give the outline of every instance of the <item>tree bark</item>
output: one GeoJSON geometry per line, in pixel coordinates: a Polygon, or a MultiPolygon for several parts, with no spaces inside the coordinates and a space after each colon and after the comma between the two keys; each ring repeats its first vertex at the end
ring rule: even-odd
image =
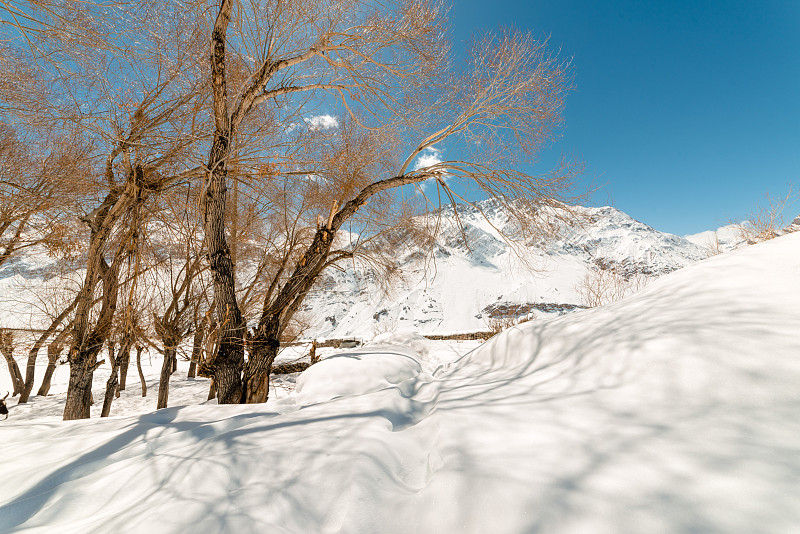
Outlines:
{"type": "Polygon", "coordinates": [[[15,396],[23,391],[24,385],[24,381],[19,367],[12,355],[4,354],[12,380],[13,386],[13,391],[12,396],[15,396]]]}
{"type": "Polygon", "coordinates": [[[275,315],[272,319],[257,330],[250,343],[250,359],[245,370],[244,379],[245,384],[243,402],[250,403],[262,403],[268,401],[269,389],[269,379],[272,365],[280,349],[280,344],[278,331],[279,323],[275,315]]]}
{"type": "Polygon", "coordinates": [[[93,372],[99,364],[93,361],[87,356],[76,358],[75,357],[70,365],[70,371],[69,384],[64,412],[64,420],[87,419],[90,417],[90,409],[93,400],[92,393],[93,372]]]}
{"type": "Polygon", "coordinates": [[[23,377],[19,367],[13,355],[14,347],[14,336],[12,330],[2,329],[0,332],[0,351],[6,359],[13,386],[13,391],[12,396],[16,396],[17,394],[21,393],[25,385],[23,377]]]}
{"type": "Polygon", "coordinates": [[[118,392],[125,390],[128,369],[130,364],[130,353],[132,346],[130,338],[126,336],[123,340],[118,359],[119,361],[119,379],[118,392]]]}
{"type": "Polygon", "coordinates": [[[206,196],[205,229],[211,270],[213,274],[217,321],[220,326],[219,346],[214,361],[210,362],[213,368],[219,404],[240,403],[242,395],[242,385],[241,372],[244,362],[244,327],[240,309],[236,297],[234,275],[234,267],[225,235],[225,185],[227,172],[224,161],[227,156],[227,138],[219,136],[215,140],[215,145],[209,167],[215,169],[211,174],[206,196]]]}
{"type": "Polygon", "coordinates": [[[141,385],[142,397],[146,397],[147,391],[147,387],[144,375],[141,364],[141,355],[144,348],[140,346],[136,346],[136,357],[137,369],[141,385]]]}
{"type": "Polygon", "coordinates": [[[54,341],[48,347],[48,363],[42,383],[37,393],[38,396],[45,396],[49,393],[52,377],[56,368],[58,359],[62,349],[61,345],[54,341]]]}
{"type": "Polygon", "coordinates": [[[240,403],[242,398],[242,382],[241,373],[244,363],[244,326],[240,309],[236,298],[234,268],[230,249],[226,241],[225,230],[226,185],[228,172],[227,165],[234,134],[227,101],[226,58],[226,35],[231,16],[232,4],[231,0],[222,0],[212,33],[211,75],[213,98],[213,115],[215,123],[215,132],[207,166],[206,189],[204,200],[204,229],[210,267],[212,272],[217,321],[220,326],[218,348],[214,361],[209,363],[213,373],[219,404],[240,403]]]}
{"type": "Polygon", "coordinates": [[[97,326],[87,342],[82,346],[72,350],[69,356],[70,370],[70,375],[64,413],[64,420],[72,420],[90,417],[90,410],[93,400],[91,389],[93,380],[93,373],[104,361],[97,361],[97,356],[108,332],[103,327],[106,322],[102,319],[109,314],[102,311],[97,326]]]}
{"type": "Polygon", "coordinates": [[[108,355],[112,370],[106,384],[104,400],[101,412],[101,417],[107,417],[110,415],[110,411],[113,400],[118,395],[117,391],[118,383],[118,360],[114,354],[114,347],[113,343],[109,343],[108,350],[108,355]]]}
{"type": "Polygon", "coordinates": [[[28,359],[26,363],[26,371],[23,385],[18,402],[18,404],[27,403],[32,390],[35,377],[35,366],[39,350],[44,341],[40,344],[38,339],[34,347],[29,352],[28,359]]]}
{"type": "Polygon", "coordinates": [[[176,358],[176,350],[177,340],[168,337],[163,341],[164,345],[164,356],[160,375],[158,395],[157,405],[157,409],[166,408],[168,403],[169,389],[169,381],[170,377],[173,372],[173,362],[176,358]]]}

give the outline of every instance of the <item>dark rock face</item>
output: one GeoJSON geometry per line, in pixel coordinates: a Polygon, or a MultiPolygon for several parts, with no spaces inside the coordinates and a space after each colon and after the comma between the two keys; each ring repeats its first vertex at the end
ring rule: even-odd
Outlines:
{"type": "Polygon", "coordinates": [[[784,231],[785,233],[789,233],[793,232],[800,231],[800,215],[796,216],[790,224],[790,225],[785,228],[784,231]]]}
{"type": "Polygon", "coordinates": [[[566,303],[547,303],[543,302],[525,303],[521,304],[517,303],[510,303],[501,302],[494,303],[482,309],[482,315],[491,318],[518,318],[526,315],[533,311],[538,311],[548,313],[565,313],[579,309],[585,309],[585,306],[566,303]]]}

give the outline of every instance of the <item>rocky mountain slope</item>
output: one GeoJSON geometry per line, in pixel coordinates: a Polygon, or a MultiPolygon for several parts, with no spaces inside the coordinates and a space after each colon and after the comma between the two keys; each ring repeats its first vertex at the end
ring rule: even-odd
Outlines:
{"type": "Polygon", "coordinates": [[[406,275],[385,292],[373,273],[352,266],[328,273],[320,285],[306,300],[306,312],[322,318],[307,333],[312,336],[360,336],[368,338],[380,332],[411,330],[426,333],[453,333],[487,329],[493,319],[531,317],[565,313],[585,305],[584,287],[588,274],[603,269],[643,286],[649,279],[674,271],[709,256],[709,248],[701,241],[693,242],[681,237],[657,231],[612,207],[569,207],[573,214],[570,224],[560,220],[566,213],[553,213],[550,219],[556,237],[541,237],[527,242],[515,249],[501,237],[501,232],[514,224],[496,203],[490,200],[471,206],[459,205],[460,229],[452,207],[442,211],[443,230],[429,259],[413,250],[400,259],[400,271],[406,275]],[[463,241],[461,232],[468,237],[469,247],[463,241]]]}

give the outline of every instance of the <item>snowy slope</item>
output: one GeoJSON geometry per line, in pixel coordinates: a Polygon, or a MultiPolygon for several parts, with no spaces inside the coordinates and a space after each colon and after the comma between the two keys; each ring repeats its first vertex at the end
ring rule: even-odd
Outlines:
{"type": "Polygon", "coordinates": [[[532,311],[535,316],[547,316],[546,310],[562,313],[584,303],[576,289],[589,270],[601,264],[630,274],[640,273],[653,278],[708,257],[707,248],[677,236],[660,232],[611,207],[594,208],[572,207],[578,218],[572,225],[558,224],[561,228],[558,238],[541,238],[515,252],[496,231],[513,224],[494,201],[482,201],[475,207],[460,205],[459,211],[464,232],[469,236],[471,248],[464,247],[452,208],[443,209],[443,231],[437,242],[433,265],[426,270],[425,260],[416,250],[401,258],[400,269],[407,276],[398,282],[388,295],[381,291],[380,284],[369,274],[347,265],[345,271],[331,271],[306,301],[306,309],[321,318],[308,335],[341,337],[355,335],[370,339],[376,332],[411,330],[427,333],[446,333],[486,330],[488,315],[499,306],[517,306],[516,317],[532,311]]]}
{"type": "Polygon", "coordinates": [[[740,225],[736,224],[730,224],[721,227],[716,230],[709,230],[694,234],[684,236],[685,239],[695,244],[708,250],[716,249],[722,252],[726,252],[740,247],[746,244],[742,238],[742,231],[740,225]]]}
{"type": "Polygon", "coordinates": [[[325,371],[304,376],[301,391],[261,406],[198,406],[107,420],[33,424],[10,419],[3,424],[4,458],[0,465],[0,532],[226,532],[331,533],[414,532],[594,534],[659,533],[791,534],[800,524],[800,391],[800,311],[800,234],[793,234],[706,260],[662,277],[637,294],[612,305],[521,325],[501,334],[459,360],[437,368],[428,344],[416,337],[382,337],[376,345],[327,358],[325,371]]]}

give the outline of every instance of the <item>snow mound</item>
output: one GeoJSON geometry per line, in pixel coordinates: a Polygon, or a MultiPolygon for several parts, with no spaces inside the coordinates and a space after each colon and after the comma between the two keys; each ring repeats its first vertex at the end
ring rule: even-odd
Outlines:
{"type": "Polygon", "coordinates": [[[408,332],[386,332],[377,336],[364,346],[367,347],[373,347],[385,345],[397,345],[410,348],[421,357],[426,357],[433,351],[433,345],[431,341],[423,336],[416,333],[408,332]]]}
{"type": "Polygon", "coordinates": [[[296,383],[296,399],[299,404],[306,405],[323,402],[339,397],[362,395],[397,385],[419,376],[422,369],[414,351],[395,346],[394,350],[389,349],[381,351],[355,351],[336,354],[324,359],[310,367],[299,376],[296,383]]]}

